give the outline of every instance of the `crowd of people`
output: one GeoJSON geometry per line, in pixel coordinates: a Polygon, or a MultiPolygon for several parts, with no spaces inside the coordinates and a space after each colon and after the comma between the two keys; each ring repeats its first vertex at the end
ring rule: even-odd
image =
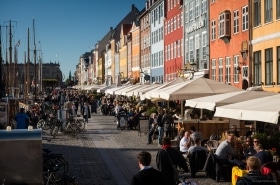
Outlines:
{"type": "MultiPolygon", "coordinates": [[[[151,160],[151,153],[144,151],[140,152],[137,157],[139,164],[140,171],[132,179],[132,185],[145,184],[163,184],[174,185],[178,183],[177,166],[185,172],[191,171],[190,160],[199,151],[203,151],[206,155],[211,154],[215,157],[216,167],[216,181],[220,181],[219,173],[222,173],[220,167],[226,165],[231,173],[232,166],[237,166],[241,169],[248,169],[248,174],[238,180],[236,184],[248,184],[248,182],[261,181],[265,181],[269,184],[277,184],[276,180],[270,176],[262,174],[261,167],[264,164],[273,162],[271,154],[263,148],[258,137],[253,137],[253,129],[251,126],[246,135],[246,141],[242,146],[242,152],[237,154],[234,144],[235,139],[240,137],[235,125],[229,130],[225,132],[225,138],[219,141],[218,147],[214,150],[200,143],[208,138],[203,138],[203,134],[194,127],[190,127],[189,130],[182,130],[178,133],[173,131],[174,120],[179,118],[178,113],[164,107],[152,104],[147,106],[135,101],[128,101],[125,99],[117,100],[111,97],[105,97],[97,98],[85,93],[74,91],[61,90],[45,95],[45,101],[37,103],[28,110],[20,109],[19,113],[15,115],[15,119],[18,129],[23,129],[30,125],[36,126],[36,121],[49,109],[55,111],[61,109],[62,107],[66,109],[69,115],[74,115],[81,114],[87,125],[92,113],[97,113],[97,109],[100,108],[101,112],[104,116],[115,116],[118,123],[116,129],[123,129],[136,130],[139,124],[139,117],[144,115],[149,116],[148,124],[149,128],[147,136],[147,144],[153,144],[153,136],[157,131],[157,144],[161,147],[156,157],[156,169],[150,166],[151,160]],[[177,146],[173,147],[170,140],[177,140],[177,146]],[[147,108],[154,107],[153,111],[148,114],[147,108]]],[[[194,172],[191,177],[195,177],[194,172]]]]}

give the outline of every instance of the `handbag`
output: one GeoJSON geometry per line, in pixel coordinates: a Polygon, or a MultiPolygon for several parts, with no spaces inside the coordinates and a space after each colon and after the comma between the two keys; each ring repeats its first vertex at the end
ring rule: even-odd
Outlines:
{"type": "Polygon", "coordinates": [[[179,181],[179,176],[177,168],[177,165],[174,164],[171,159],[167,151],[165,149],[165,151],[167,154],[169,160],[172,166],[173,174],[173,178],[176,183],[180,182],[179,181]]]}

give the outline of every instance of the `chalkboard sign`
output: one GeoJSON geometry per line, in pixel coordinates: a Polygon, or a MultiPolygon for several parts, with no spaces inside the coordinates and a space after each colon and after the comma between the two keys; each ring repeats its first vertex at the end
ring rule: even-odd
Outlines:
{"type": "Polygon", "coordinates": [[[147,134],[149,131],[149,125],[148,121],[150,117],[148,116],[140,116],[139,119],[139,130],[138,130],[140,135],[143,134],[147,134]]]}

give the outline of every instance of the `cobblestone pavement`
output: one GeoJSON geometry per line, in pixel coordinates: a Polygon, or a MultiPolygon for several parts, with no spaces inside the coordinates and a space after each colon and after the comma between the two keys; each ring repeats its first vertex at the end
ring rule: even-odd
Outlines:
{"type": "MultiPolygon", "coordinates": [[[[105,116],[98,114],[93,114],[85,131],[77,136],[73,137],[63,135],[59,135],[55,138],[52,138],[47,131],[43,133],[43,148],[48,148],[57,153],[62,153],[69,164],[69,174],[76,176],[79,185],[107,185],[111,184],[118,185],[129,185],[131,181],[132,176],[137,173],[139,169],[136,157],[139,152],[144,150],[149,151],[152,155],[152,166],[156,169],[155,161],[155,157],[158,150],[160,149],[157,144],[146,145],[147,139],[146,135],[139,135],[137,131],[133,130],[117,130],[116,127],[115,117],[111,116],[105,116]]],[[[199,185],[212,185],[216,184],[223,185],[230,185],[230,182],[220,182],[218,183],[204,175],[206,174],[200,171],[195,179],[199,185]]],[[[189,176],[189,174],[180,174],[181,177],[189,176]]]]}

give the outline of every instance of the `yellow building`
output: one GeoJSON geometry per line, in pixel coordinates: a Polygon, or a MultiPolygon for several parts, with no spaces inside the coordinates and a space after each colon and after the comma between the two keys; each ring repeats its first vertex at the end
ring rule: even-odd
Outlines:
{"type": "Polygon", "coordinates": [[[264,90],[274,92],[280,92],[280,0],[255,0],[251,2],[251,8],[252,12],[251,17],[251,42],[252,48],[251,55],[252,69],[251,67],[252,77],[252,85],[262,85],[264,90]]]}

